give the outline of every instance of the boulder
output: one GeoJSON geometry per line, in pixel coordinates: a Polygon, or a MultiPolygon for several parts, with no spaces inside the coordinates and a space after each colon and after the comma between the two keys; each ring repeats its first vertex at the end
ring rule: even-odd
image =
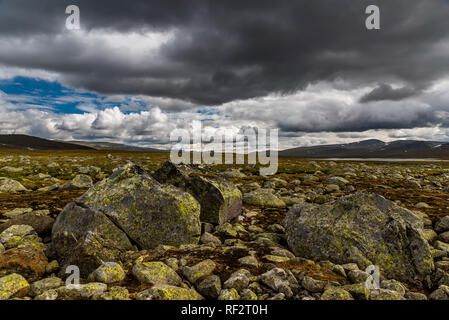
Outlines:
{"type": "Polygon", "coordinates": [[[143,283],[155,285],[160,284],[165,284],[170,285],[177,286],[182,284],[182,280],[180,276],[171,268],[165,264],[161,262],[145,262],[134,265],[132,273],[136,279],[143,283]]]}
{"type": "Polygon", "coordinates": [[[34,248],[27,247],[25,248],[19,248],[11,249],[6,251],[2,254],[0,254],[0,275],[4,275],[14,273],[20,274],[26,278],[31,281],[36,281],[45,273],[48,262],[47,258],[41,250],[34,249],[34,248]]]}
{"type": "Polygon", "coordinates": [[[53,246],[60,257],[65,257],[74,253],[74,248],[80,244],[89,232],[93,236],[98,235],[97,239],[103,239],[113,245],[112,250],[120,249],[127,250],[132,250],[133,246],[125,233],[121,230],[103,214],[96,210],[92,210],[88,208],[82,207],[74,203],[70,203],[62,211],[57,218],[53,226],[52,233],[52,240],[53,246]]]}
{"type": "Polygon", "coordinates": [[[50,235],[51,233],[52,227],[55,221],[56,220],[52,218],[47,216],[42,216],[37,214],[33,212],[30,212],[14,218],[4,223],[0,224],[0,233],[14,225],[28,225],[32,227],[36,231],[38,235],[43,236],[50,235]]]}
{"type": "Polygon", "coordinates": [[[14,273],[7,276],[0,278],[0,300],[7,300],[13,298],[20,298],[25,296],[29,292],[30,286],[26,279],[18,274],[14,273]]]}
{"type": "Polygon", "coordinates": [[[22,184],[17,181],[10,179],[0,179],[0,193],[10,193],[14,192],[27,191],[27,190],[22,184]]]}
{"type": "Polygon", "coordinates": [[[82,189],[89,188],[93,186],[93,182],[90,176],[84,175],[76,175],[74,179],[64,184],[61,188],[65,190],[69,190],[82,189]]]}
{"type": "Polygon", "coordinates": [[[278,196],[274,194],[272,189],[258,189],[243,195],[243,202],[246,204],[259,207],[268,208],[283,208],[286,206],[285,202],[281,200],[278,196]]]}
{"type": "Polygon", "coordinates": [[[205,300],[197,291],[193,289],[189,289],[168,285],[156,285],[149,289],[137,294],[136,297],[139,300],[199,300],[205,300]]]}
{"type": "Polygon", "coordinates": [[[65,272],[67,266],[74,265],[79,267],[81,276],[86,279],[89,274],[102,265],[104,261],[117,262],[122,261],[127,250],[123,245],[113,239],[108,238],[102,233],[89,232],[85,235],[77,240],[71,250],[63,255],[60,255],[63,265],[60,271],[60,277],[67,276],[65,272]]]}
{"type": "Polygon", "coordinates": [[[211,171],[190,165],[176,165],[170,162],[166,162],[163,166],[154,173],[153,177],[161,183],[166,183],[171,184],[188,192],[194,196],[200,204],[201,208],[201,221],[216,224],[221,224],[235,218],[241,214],[242,200],[242,195],[239,189],[230,181],[222,176],[216,175],[211,171]]]}
{"type": "Polygon", "coordinates": [[[122,267],[118,263],[112,262],[106,262],[96,269],[90,276],[91,279],[95,281],[108,284],[122,281],[126,275],[122,267]]]}
{"type": "Polygon", "coordinates": [[[434,264],[429,245],[422,233],[422,220],[412,212],[395,204],[379,195],[359,192],[322,205],[314,205],[308,204],[295,206],[288,212],[284,224],[286,228],[287,242],[292,251],[298,256],[319,261],[329,260],[337,264],[343,264],[351,262],[348,252],[358,252],[358,258],[372,263],[379,267],[383,276],[400,280],[404,282],[419,282],[434,271],[434,264]]]}
{"type": "Polygon", "coordinates": [[[114,224],[142,249],[152,249],[161,244],[176,246],[183,244],[195,244],[199,241],[201,230],[199,204],[190,194],[170,185],[163,185],[149,176],[139,167],[133,164],[128,165],[115,171],[113,175],[97,184],[83,195],[76,201],[80,206],[100,211],[103,216],[114,224]]]}
{"type": "Polygon", "coordinates": [[[31,226],[25,225],[14,225],[4,230],[0,235],[0,243],[2,243],[5,248],[9,249],[18,247],[20,248],[27,247],[31,247],[42,250],[46,248],[41,239],[36,232],[31,226]]]}

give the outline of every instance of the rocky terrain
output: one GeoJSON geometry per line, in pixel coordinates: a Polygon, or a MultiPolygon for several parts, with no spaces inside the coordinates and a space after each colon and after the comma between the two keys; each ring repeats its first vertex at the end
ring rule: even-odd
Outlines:
{"type": "Polygon", "coordinates": [[[278,175],[268,177],[258,176],[258,166],[177,166],[167,161],[169,154],[95,151],[0,151],[0,299],[47,300],[75,299],[112,300],[200,300],[204,299],[239,300],[449,300],[449,163],[394,163],[313,161],[281,157],[278,175]],[[365,286],[372,265],[380,269],[379,289],[365,286]],[[65,279],[73,274],[73,266],[80,268],[80,286],[69,286],[65,279]]]}

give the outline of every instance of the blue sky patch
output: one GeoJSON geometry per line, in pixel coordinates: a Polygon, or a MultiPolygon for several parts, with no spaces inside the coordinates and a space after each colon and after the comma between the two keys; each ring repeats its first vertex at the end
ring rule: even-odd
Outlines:
{"type": "Polygon", "coordinates": [[[6,94],[6,100],[17,106],[16,111],[32,108],[34,109],[49,110],[55,113],[64,114],[80,114],[108,108],[119,107],[123,113],[145,110],[149,107],[140,98],[124,96],[119,99],[113,99],[93,93],[85,92],[66,87],[57,82],[53,82],[41,79],[22,77],[15,77],[12,79],[0,80],[0,90],[6,94]]]}

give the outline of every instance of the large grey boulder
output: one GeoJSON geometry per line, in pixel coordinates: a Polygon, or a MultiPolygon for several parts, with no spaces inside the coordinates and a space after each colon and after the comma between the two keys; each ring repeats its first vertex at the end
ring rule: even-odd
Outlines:
{"type": "Polygon", "coordinates": [[[136,244],[139,249],[152,249],[162,244],[177,246],[184,244],[195,244],[199,241],[201,229],[199,204],[191,195],[170,185],[162,185],[148,175],[138,166],[131,164],[119,169],[110,177],[98,183],[73,203],[67,205],[56,220],[52,230],[52,241],[55,251],[63,260],[65,265],[74,264],[79,266],[83,274],[89,274],[105,261],[115,262],[120,260],[124,252],[136,249],[136,244]]]}
{"type": "Polygon", "coordinates": [[[288,244],[292,251],[298,256],[319,261],[329,260],[338,264],[357,262],[365,264],[373,264],[378,266],[383,276],[400,280],[406,282],[419,282],[434,271],[434,264],[429,245],[422,233],[422,220],[412,212],[376,194],[359,192],[322,205],[305,204],[292,207],[286,216],[285,223],[288,244]]]}
{"type": "Polygon", "coordinates": [[[171,184],[188,192],[197,199],[201,206],[201,221],[214,224],[222,224],[240,215],[242,204],[242,195],[240,191],[231,181],[208,170],[197,166],[187,165],[176,165],[171,162],[167,162],[152,175],[158,182],[171,184]]]}
{"type": "Polygon", "coordinates": [[[184,244],[191,244],[198,243],[201,231],[200,216],[200,208],[198,203],[190,194],[172,186],[161,184],[148,175],[138,166],[131,164],[118,170],[110,177],[98,183],[78,199],[77,203],[101,212],[124,232],[142,249],[152,249],[161,244],[177,246],[184,244]]]}

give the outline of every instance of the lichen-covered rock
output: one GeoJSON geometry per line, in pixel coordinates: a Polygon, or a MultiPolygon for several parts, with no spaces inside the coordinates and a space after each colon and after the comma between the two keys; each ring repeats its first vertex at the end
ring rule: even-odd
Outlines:
{"type": "Polygon", "coordinates": [[[151,288],[147,290],[143,293],[140,293],[141,296],[145,296],[149,299],[154,300],[205,300],[197,291],[193,289],[189,289],[168,285],[156,285],[151,288]]]}
{"type": "Polygon", "coordinates": [[[198,243],[201,231],[200,218],[200,210],[198,202],[188,193],[169,185],[162,185],[148,175],[139,167],[132,164],[128,165],[115,171],[113,175],[97,184],[78,199],[77,203],[85,207],[100,211],[117,225],[131,239],[139,245],[141,249],[151,249],[156,247],[160,244],[178,246],[182,244],[189,244],[198,243]]]}
{"type": "Polygon", "coordinates": [[[122,254],[128,250],[133,250],[134,248],[126,234],[121,230],[104,215],[98,211],[82,207],[74,203],[67,205],[57,218],[52,230],[52,242],[54,249],[65,265],[75,265],[79,266],[82,275],[86,276],[105,261],[119,261],[122,254]]]}
{"type": "Polygon", "coordinates": [[[442,218],[437,222],[436,221],[435,227],[435,231],[439,233],[446,232],[444,231],[449,231],[449,216],[446,216],[442,218]]]}
{"type": "Polygon", "coordinates": [[[31,281],[37,280],[40,277],[45,273],[46,268],[48,261],[46,257],[42,251],[29,247],[24,248],[16,248],[5,251],[4,253],[0,255],[0,275],[15,273],[21,274],[31,281]]]}
{"type": "Polygon", "coordinates": [[[70,190],[75,189],[84,189],[89,188],[93,186],[93,182],[90,176],[84,175],[76,175],[74,179],[64,184],[61,188],[70,190]]]}
{"type": "Polygon", "coordinates": [[[0,179],[0,193],[11,193],[16,192],[27,191],[27,190],[22,184],[17,181],[10,179],[0,179]]]}
{"type": "Polygon", "coordinates": [[[402,294],[396,291],[394,291],[386,289],[374,289],[370,291],[369,299],[372,300],[405,300],[405,299],[402,294]]]}
{"type": "Polygon", "coordinates": [[[132,274],[141,282],[147,284],[151,284],[155,285],[160,284],[164,284],[176,286],[181,285],[182,280],[178,274],[171,268],[165,264],[161,262],[143,262],[135,265],[132,270],[132,274]]]}
{"type": "Polygon", "coordinates": [[[438,288],[429,295],[429,300],[449,300],[449,287],[445,285],[440,285],[438,288]]]}
{"type": "Polygon", "coordinates": [[[61,257],[73,253],[73,249],[81,239],[89,233],[100,234],[103,239],[109,240],[124,249],[132,250],[133,246],[125,233],[121,230],[104,215],[100,212],[96,210],[92,210],[78,205],[74,203],[69,203],[58,216],[52,230],[52,240],[54,248],[61,257]]]}
{"type": "Polygon", "coordinates": [[[0,241],[6,249],[14,248],[18,247],[19,248],[30,247],[42,250],[44,250],[45,246],[42,242],[38,235],[32,227],[27,225],[14,225],[4,230],[0,235],[0,241]]]}
{"type": "Polygon", "coordinates": [[[286,296],[291,297],[293,294],[292,289],[296,291],[299,287],[297,280],[294,276],[290,271],[279,268],[274,268],[269,271],[265,273],[260,276],[260,281],[267,286],[273,290],[282,293],[286,296]]]}
{"type": "Polygon", "coordinates": [[[60,271],[60,275],[63,276],[67,266],[72,265],[77,265],[80,269],[80,273],[82,277],[88,277],[89,274],[101,265],[105,261],[113,261],[117,262],[122,260],[127,250],[116,241],[107,238],[101,233],[88,232],[86,236],[80,238],[72,248],[71,252],[63,256],[62,259],[63,265],[60,271]]]}
{"type": "Polygon", "coordinates": [[[193,284],[200,279],[205,277],[209,275],[215,270],[216,266],[215,262],[209,259],[207,259],[191,267],[187,267],[187,266],[183,268],[183,273],[185,277],[189,280],[189,282],[193,284]]]}
{"type": "Polygon", "coordinates": [[[268,208],[283,208],[286,206],[285,202],[281,200],[278,196],[273,193],[272,189],[258,189],[243,195],[243,202],[246,204],[259,207],[268,208]]]}
{"type": "Polygon", "coordinates": [[[221,281],[219,277],[215,275],[212,275],[207,277],[198,284],[197,289],[198,290],[200,294],[207,298],[216,299],[219,295],[221,291],[222,286],[221,285],[221,281]]]}
{"type": "Polygon", "coordinates": [[[321,295],[320,300],[354,300],[354,299],[351,294],[347,291],[341,288],[336,287],[332,287],[325,290],[323,294],[321,295]]]}
{"type": "Polygon", "coordinates": [[[422,235],[422,220],[412,212],[398,206],[394,203],[376,194],[359,193],[341,198],[333,202],[322,205],[305,205],[293,207],[287,215],[284,224],[286,228],[287,240],[290,248],[298,256],[320,261],[329,260],[338,264],[343,264],[351,262],[348,253],[355,246],[359,255],[377,265],[385,277],[397,279],[406,282],[414,282],[422,280],[434,271],[434,264],[429,245],[422,235]]]}
{"type": "Polygon", "coordinates": [[[32,283],[30,287],[30,293],[29,291],[30,296],[34,297],[42,294],[46,291],[48,290],[57,288],[63,285],[63,283],[61,279],[56,277],[50,277],[32,283]]]}
{"type": "Polygon", "coordinates": [[[26,279],[18,274],[14,273],[1,278],[0,279],[0,300],[7,300],[13,298],[18,298],[26,296],[29,292],[30,286],[26,279]]]}
{"type": "Polygon", "coordinates": [[[221,224],[234,218],[241,214],[242,200],[242,195],[240,191],[231,181],[208,170],[189,165],[176,165],[170,162],[166,162],[163,166],[154,173],[153,177],[158,181],[162,183],[169,183],[190,193],[197,199],[201,207],[201,221],[216,224],[221,224]]]}
{"type": "Polygon", "coordinates": [[[97,297],[98,300],[129,300],[130,296],[129,291],[125,288],[116,286],[111,288],[106,292],[97,297]]]}
{"type": "Polygon", "coordinates": [[[58,291],[54,289],[49,289],[39,295],[38,294],[35,298],[35,300],[43,300],[52,301],[57,299],[58,297],[58,291]]]}
{"type": "Polygon", "coordinates": [[[125,273],[123,269],[120,265],[120,264],[113,262],[108,262],[104,263],[93,272],[90,277],[95,281],[96,281],[108,284],[121,281],[125,278],[125,273]]]}
{"type": "Polygon", "coordinates": [[[250,272],[244,269],[241,269],[231,274],[231,276],[224,282],[223,287],[226,289],[234,289],[238,291],[236,292],[241,292],[249,286],[250,280],[251,275],[250,272]]]}
{"type": "Polygon", "coordinates": [[[42,216],[33,212],[29,212],[11,219],[4,223],[0,224],[0,232],[2,232],[10,227],[14,225],[26,225],[30,226],[35,230],[38,235],[42,236],[46,236],[51,234],[52,227],[55,221],[52,217],[46,216],[42,216]]]}
{"type": "Polygon", "coordinates": [[[220,293],[218,300],[240,300],[240,296],[237,291],[237,290],[233,288],[231,289],[223,289],[220,293]]]}

